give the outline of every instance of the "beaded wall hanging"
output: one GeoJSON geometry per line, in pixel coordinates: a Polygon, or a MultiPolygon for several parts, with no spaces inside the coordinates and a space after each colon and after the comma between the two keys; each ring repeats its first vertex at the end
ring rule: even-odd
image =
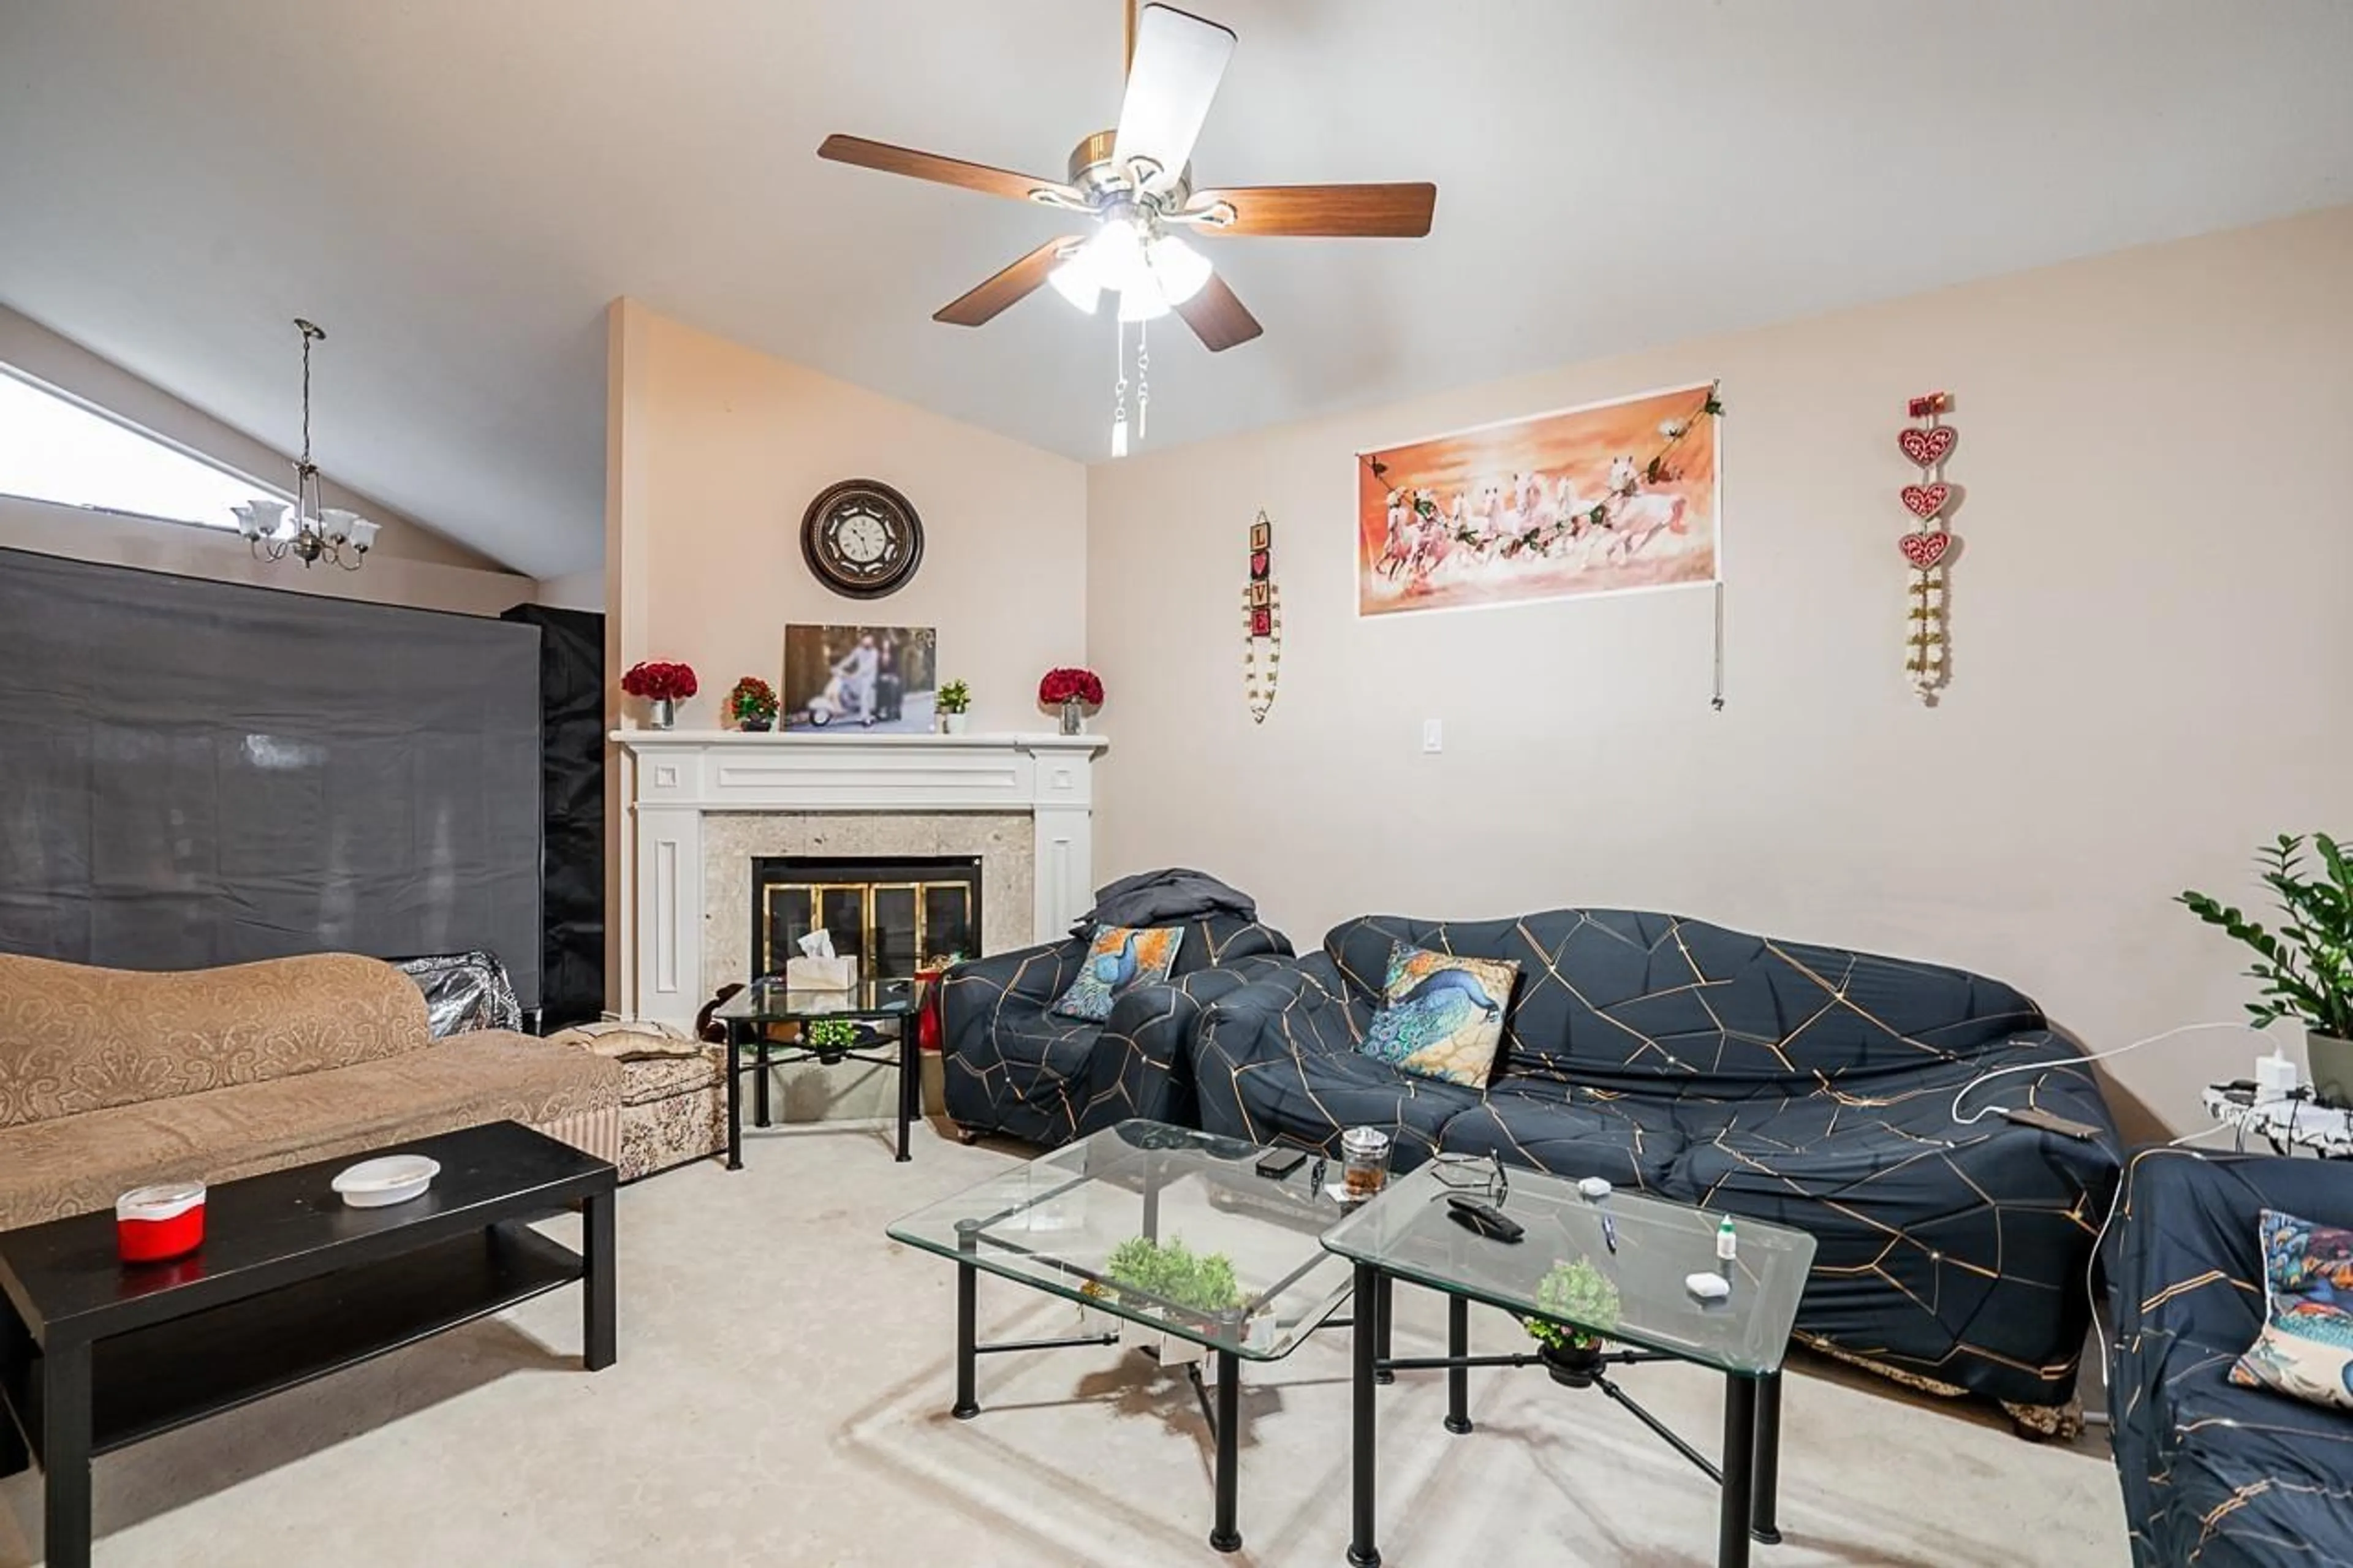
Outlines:
{"type": "Polygon", "coordinates": [[[1282,616],[1278,586],[1271,576],[1271,522],[1261,510],[1250,529],[1249,574],[1243,594],[1243,612],[1245,653],[1242,664],[1246,704],[1254,722],[1262,724],[1276,697],[1282,654],[1282,616]],[[1265,657],[1261,680],[1261,656],[1262,647],[1265,657]]]}
{"type": "Polygon", "coordinates": [[[1937,392],[1909,399],[1906,411],[1917,423],[1901,430],[1896,439],[1902,455],[1920,470],[1918,482],[1901,487],[1898,499],[1917,525],[1898,539],[1899,551],[1912,572],[1908,595],[1905,671],[1913,691],[1932,707],[1949,676],[1947,566],[1959,542],[1949,527],[1948,515],[1961,492],[1943,478],[1944,464],[1957,442],[1957,429],[1940,421],[1952,404],[1948,394],[1937,392]]]}

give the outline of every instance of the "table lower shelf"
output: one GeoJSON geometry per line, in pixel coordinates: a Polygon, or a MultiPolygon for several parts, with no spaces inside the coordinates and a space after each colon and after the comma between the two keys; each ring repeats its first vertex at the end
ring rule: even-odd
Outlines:
{"type": "MultiPolygon", "coordinates": [[[[506,1222],[366,1266],[338,1272],[97,1342],[92,1348],[92,1452],[100,1455],[349,1367],[584,1279],[581,1256],[518,1222],[506,1222]]],[[[36,1458],[41,1457],[40,1357],[35,1356],[17,1382],[4,1390],[36,1458]]]]}

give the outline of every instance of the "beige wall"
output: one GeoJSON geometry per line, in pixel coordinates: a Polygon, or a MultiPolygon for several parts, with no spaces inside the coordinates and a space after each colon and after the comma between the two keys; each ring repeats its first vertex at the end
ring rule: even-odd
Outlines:
{"type": "Polygon", "coordinates": [[[737,345],[622,300],[616,302],[617,430],[608,432],[617,510],[607,521],[617,671],[643,658],[685,659],[702,677],[702,695],[681,711],[681,727],[719,728],[719,700],[740,675],[780,680],[786,623],[870,622],[937,626],[943,672],[974,687],[973,729],[1047,728],[1033,698],[1042,670],[1082,655],[1086,485],[1082,465],[737,345]],[[877,479],[902,491],[924,521],[923,562],[909,586],[877,602],[849,599],[821,587],[804,564],[797,536],[804,507],[824,486],[852,476],[877,479]]]}
{"type": "Polygon", "coordinates": [[[257,560],[242,539],[228,531],[136,518],[0,496],[0,546],[176,574],[367,602],[493,616],[512,605],[535,602],[537,584],[529,577],[372,552],[357,572],[322,566],[307,569],[292,559],[274,563],[257,560]]]}
{"type": "MultiPolygon", "coordinates": [[[[1096,863],[1104,878],[1169,861],[1211,868],[1249,889],[1303,944],[1353,911],[1480,917],[1572,903],[1671,909],[1750,929],[1953,962],[2012,980],[2097,1048],[2191,1021],[2235,1017],[2248,992],[2231,945],[2168,901],[2184,885],[2248,896],[2247,853],[2275,830],[2350,829],[2344,685],[2353,664],[2353,537],[2337,461],[2353,427],[2353,207],[1136,458],[1089,471],[1088,655],[1109,688],[1096,863]],[[1353,613],[1354,456],[1361,447],[1715,376],[1723,377],[1729,706],[1709,710],[1711,594],[1706,589],[1362,622],[1353,613]],[[1953,390],[1963,552],[1952,572],[1954,683],[1934,711],[1912,698],[1899,670],[1905,588],[1894,489],[1912,477],[1893,447],[1907,395],[1953,390]],[[1242,708],[1239,609],[1246,529],[1258,507],[1272,515],[1287,631],[1281,697],[1263,729],[1242,708]],[[1444,752],[1419,753],[1422,720],[1445,721],[1444,752]]],[[[2158,1044],[2114,1064],[2119,1084],[2179,1128],[2197,1126],[2196,1086],[2248,1072],[2252,1046],[2221,1033],[2158,1044]]]]}
{"type": "MultiPolygon", "coordinates": [[[[620,299],[609,312],[606,643],[615,722],[640,723],[643,714],[617,694],[618,673],[645,658],[686,660],[701,676],[702,695],[681,710],[681,728],[721,728],[721,701],[736,679],[748,673],[779,683],[787,623],[883,623],[936,626],[944,676],[971,684],[975,731],[1048,728],[1033,700],[1039,674],[1084,654],[1086,477],[1080,464],[749,350],[620,299]],[[826,485],[852,476],[881,479],[904,493],[924,521],[925,557],[910,585],[878,602],[846,599],[818,585],[802,560],[797,531],[805,506],[826,485]]],[[[608,868],[607,999],[621,1007],[620,911],[628,906],[624,754],[614,747],[607,773],[608,868]]]]}

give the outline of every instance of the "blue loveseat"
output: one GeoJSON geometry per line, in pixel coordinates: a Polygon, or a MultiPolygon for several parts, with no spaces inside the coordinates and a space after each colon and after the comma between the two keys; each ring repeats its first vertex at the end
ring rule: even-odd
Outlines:
{"type": "Polygon", "coordinates": [[[1194,1036],[1194,1087],[1206,1130],[1252,1140],[1335,1150],[1343,1127],[1370,1123],[1392,1131],[1401,1166],[1437,1152],[1491,1152],[1505,1160],[1808,1229],[1818,1238],[1818,1257],[1798,1322],[1799,1339],[1941,1392],[1969,1391],[2009,1403],[2021,1421],[2049,1431],[2071,1400],[2090,1321],[2085,1278],[2097,1218],[2106,1211],[2121,1157],[2110,1118],[2081,1053],[2047,1027],[2035,1005],[2011,986],[1952,968],[1740,933],[1675,915],[1576,908],[1515,919],[1451,923],[1371,915],[1335,927],[1321,949],[1210,1002],[1194,1036]],[[1397,942],[1464,955],[1517,959],[1519,972],[1493,1075],[1483,1090],[1405,1074],[1358,1050],[1397,942]],[[1965,1123],[1953,1116],[1955,1098],[1984,1072],[2018,1068],[1972,1091],[1964,1110],[2036,1104],[2099,1130],[2088,1142],[2036,1131],[1989,1115],[1965,1123]]]}
{"type": "Polygon", "coordinates": [[[2263,1389],[2233,1385],[2226,1375],[2236,1358],[2253,1342],[2264,1319],[2263,1272],[2257,1231],[2259,1212],[2266,1206],[2327,1226],[2353,1226],[2353,1169],[2341,1163],[2204,1154],[2183,1149],[2156,1149],[2132,1157],[2104,1252],[2115,1334],[2110,1395],[2114,1447],[2137,1568],[2264,1568],[2353,1561],[2353,1413],[2327,1410],[2263,1389]]]}
{"type": "Polygon", "coordinates": [[[1051,1010],[1087,961],[1091,943],[1082,936],[970,962],[953,968],[942,982],[940,1007],[944,1100],[948,1115],[965,1133],[996,1132],[1051,1147],[1136,1118],[1190,1127],[1196,1124],[1187,1047],[1205,1003],[1292,958],[1292,944],[1281,931],[1232,915],[1216,914],[1175,922],[1184,930],[1167,983],[1134,985],[1117,994],[1108,1020],[1097,1023],[1066,1017],[1051,1010]]]}

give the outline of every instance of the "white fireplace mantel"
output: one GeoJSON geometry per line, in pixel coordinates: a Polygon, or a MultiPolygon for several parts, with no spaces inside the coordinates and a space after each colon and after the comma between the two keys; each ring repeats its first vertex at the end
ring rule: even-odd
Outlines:
{"type": "Polygon", "coordinates": [[[774,732],[623,729],[609,735],[629,759],[621,787],[630,820],[621,892],[621,1015],[691,1026],[702,1000],[703,817],[713,813],[992,812],[1029,815],[1034,823],[1034,938],[1041,942],[1060,937],[1086,910],[1092,899],[1092,763],[1109,743],[1103,736],[1009,732],[958,735],[774,732]]]}

